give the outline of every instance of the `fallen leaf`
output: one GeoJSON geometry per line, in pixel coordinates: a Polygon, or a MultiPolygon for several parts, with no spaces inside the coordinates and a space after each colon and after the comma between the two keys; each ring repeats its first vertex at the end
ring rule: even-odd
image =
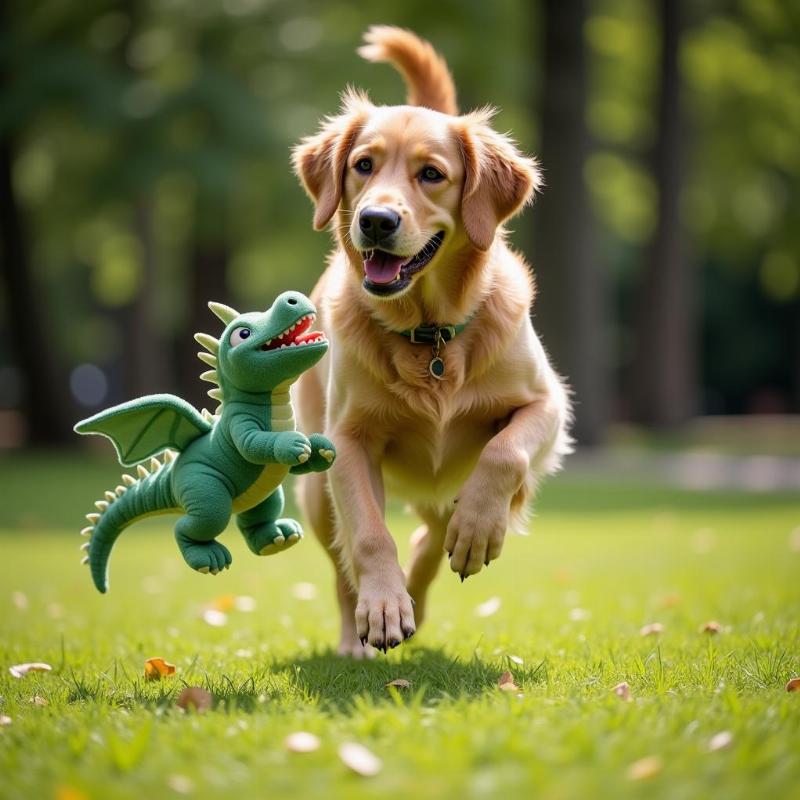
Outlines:
{"type": "Polygon", "coordinates": [[[663,767],[663,762],[659,756],[647,756],[637,761],[630,765],[626,773],[628,779],[634,781],[650,779],[660,773],[663,767]]]}
{"type": "Polygon", "coordinates": [[[55,791],[55,800],[89,800],[87,795],[83,792],[73,787],[63,786],[58,786],[55,791]]]}
{"type": "Polygon", "coordinates": [[[47,699],[38,695],[34,695],[36,696],[31,697],[29,701],[32,704],[39,706],[45,706],[49,705],[47,699]]]}
{"type": "Polygon", "coordinates": [[[503,672],[498,681],[498,686],[501,691],[514,692],[520,691],[519,687],[515,684],[513,676],[510,671],[503,672]]]}
{"type": "Polygon", "coordinates": [[[231,594],[227,594],[216,597],[207,607],[207,609],[212,609],[221,612],[229,612],[235,608],[236,596],[231,594]]]}
{"type": "Polygon", "coordinates": [[[733,734],[729,731],[721,731],[713,736],[709,741],[708,746],[709,751],[717,751],[729,747],[733,740],[733,734]]]}
{"type": "Polygon", "coordinates": [[[630,687],[628,683],[623,681],[616,685],[613,690],[616,696],[622,700],[626,702],[632,702],[632,697],[630,687]]]}
{"type": "Polygon", "coordinates": [[[722,627],[720,623],[714,620],[710,620],[704,624],[701,628],[701,632],[707,633],[710,635],[715,635],[722,632],[722,627]]]}
{"type": "Polygon", "coordinates": [[[0,715],[0,727],[11,725],[13,721],[12,718],[6,715],[0,715]]]}
{"type": "Polygon", "coordinates": [[[399,689],[406,689],[411,687],[411,682],[406,679],[401,678],[397,678],[385,684],[385,688],[393,686],[399,689]]]}
{"type": "Polygon", "coordinates": [[[48,664],[43,662],[33,662],[10,666],[9,671],[13,677],[20,678],[32,671],[51,671],[52,667],[48,664]]]}
{"type": "Polygon", "coordinates": [[[499,597],[490,597],[485,603],[481,603],[480,605],[475,607],[475,617],[490,617],[498,612],[503,602],[499,597]]]}
{"type": "Polygon", "coordinates": [[[591,617],[591,613],[585,609],[577,607],[571,609],[569,613],[569,617],[571,621],[583,621],[587,620],[591,617]]]}
{"type": "Polygon", "coordinates": [[[199,687],[186,687],[180,693],[176,701],[176,705],[180,708],[186,711],[194,710],[192,711],[202,712],[212,707],[213,696],[206,690],[199,687]]]}
{"type": "Polygon", "coordinates": [[[786,692],[795,692],[800,691],[800,677],[794,677],[787,682],[786,687],[786,692]]]}
{"type": "Polygon", "coordinates": [[[341,760],[349,769],[358,774],[367,777],[376,776],[381,770],[383,765],[381,760],[365,747],[359,744],[346,742],[341,745],[338,752],[341,760]]]}
{"type": "Polygon", "coordinates": [[[664,596],[661,601],[661,607],[666,609],[673,608],[679,605],[681,601],[680,596],[676,593],[671,593],[664,596]]]}
{"type": "Polygon", "coordinates": [[[224,612],[212,607],[204,609],[202,616],[204,621],[208,624],[214,627],[221,627],[226,625],[228,620],[228,615],[224,612]]]}
{"type": "Polygon", "coordinates": [[[187,776],[180,774],[174,774],[168,777],[167,784],[172,790],[179,794],[190,794],[194,789],[194,782],[187,776]]]}
{"type": "Polygon", "coordinates": [[[144,666],[144,672],[146,680],[159,680],[163,677],[166,677],[174,674],[177,668],[172,664],[159,657],[154,657],[146,660],[144,666]]]}
{"type": "Polygon", "coordinates": [[[320,738],[311,733],[303,731],[298,731],[288,735],[284,741],[284,747],[291,752],[300,753],[309,753],[318,750],[321,745],[320,738]]]}
{"type": "Polygon", "coordinates": [[[256,611],[256,599],[250,596],[236,596],[234,604],[234,608],[238,611],[247,613],[256,611]]]}
{"type": "Polygon", "coordinates": [[[300,582],[293,585],[291,589],[292,596],[296,599],[307,601],[311,601],[317,598],[318,592],[316,585],[308,582],[300,582]]]}
{"type": "Polygon", "coordinates": [[[646,625],[641,628],[640,633],[641,636],[648,636],[659,635],[664,632],[664,627],[660,622],[655,622],[646,625]]]}

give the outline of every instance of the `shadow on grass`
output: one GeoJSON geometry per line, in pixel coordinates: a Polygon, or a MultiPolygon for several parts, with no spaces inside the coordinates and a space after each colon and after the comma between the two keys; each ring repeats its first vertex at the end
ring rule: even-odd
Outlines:
{"type": "Polygon", "coordinates": [[[392,697],[386,683],[396,679],[405,679],[411,683],[410,688],[402,690],[401,694],[422,695],[426,700],[449,697],[478,696],[495,690],[500,676],[508,668],[513,674],[518,685],[531,685],[546,680],[546,662],[524,670],[512,663],[486,662],[476,657],[467,661],[447,655],[443,650],[422,647],[408,649],[400,660],[383,658],[380,654],[373,660],[358,661],[337,656],[333,651],[320,652],[294,660],[274,663],[271,670],[289,672],[293,684],[306,700],[334,707],[343,712],[353,706],[353,701],[361,695],[376,699],[392,697]]]}
{"type": "Polygon", "coordinates": [[[141,708],[153,711],[173,708],[178,695],[185,686],[200,686],[212,693],[214,710],[253,713],[272,705],[300,704],[332,709],[347,714],[357,709],[364,700],[373,704],[380,701],[394,702],[393,691],[386,686],[391,680],[404,679],[410,682],[410,687],[397,690],[400,696],[418,703],[454,698],[476,697],[497,691],[498,678],[508,669],[519,687],[528,688],[547,680],[547,665],[545,661],[525,669],[509,661],[486,662],[476,657],[466,660],[450,656],[440,649],[413,646],[398,658],[378,656],[374,660],[358,661],[337,656],[333,650],[262,664],[255,673],[243,679],[190,667],[184,676],[177,680],[152,682],[127,674],[116,662],[109,670],[90,677],[66,670],[60,676],[66,689],[67,703],[97,703],[130,710],[141,708]]]}

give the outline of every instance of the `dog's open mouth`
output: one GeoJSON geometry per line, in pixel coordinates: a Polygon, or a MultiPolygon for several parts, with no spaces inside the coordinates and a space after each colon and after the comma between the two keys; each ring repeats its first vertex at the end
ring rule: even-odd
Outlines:
{"type": "Polygon", "coordinates": [[[418,253],[411,257],[394,254],[378,249],[362,252],[365,277],[363,283],[365,289],[373,294],[385,296],[397,293],[408,286],[412,277],[421,270],[432,260],[444,240],[444,232],[440,231],[434,235],[418,253]]]}
{"type": "Polygon", "coordinates": [[[263,351],[274,350],[289,347],[303,346],[327,342],[325,334],[320,331],[309,331],[315,320],[315,314],[309,314],[302,317],[279,335],[263,343],[260,348],[263,351]]]}

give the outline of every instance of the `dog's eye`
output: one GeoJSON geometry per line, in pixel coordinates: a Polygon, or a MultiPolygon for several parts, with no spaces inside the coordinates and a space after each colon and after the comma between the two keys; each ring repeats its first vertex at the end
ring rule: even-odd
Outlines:
{"type": "Polygon", "coordinates": [[[357,172],[363,175],[367,175],[371,174],[373,167],[373,163],[371,158],[365,158],[367,157],[359,159],[355,164],[354,167],[357,172]]]}
{"type": "Polygon", "coordinates": [[[230,344],[233,348],[251,336],[251,329],[245,327],[241,327],[233,330],[230,336],[230,344]]]}
{"type": "Polygon", "coordinates": [[[442,181],[445,177],[443,173],[433,166],[428,165],[428,166],[423,167],[419,175],[421,181],[434,183],[442,181]]]}

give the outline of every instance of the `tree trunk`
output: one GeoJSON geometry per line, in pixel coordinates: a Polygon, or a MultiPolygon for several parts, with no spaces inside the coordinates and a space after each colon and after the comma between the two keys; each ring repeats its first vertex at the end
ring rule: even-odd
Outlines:
{"type": "MultiPolygon", "coordinates": [[[[72,411],[66,404],[69,400],[55,360],[58,337],[49,325],[51,319],[44,306],[42,293],[36,288],[31,266],[23,213],[15,193],[13,182],[13,166],[16,152],[14,130],[5,129],[0,136],[0,273],[5,281],[8,332],[14,359],[22,377],[23,389],[21,410],[27,425],[27,441],[34,445],[61,444],[71,439],[68,421],[72,411]]],[[[0,0],[0,30],[7,34],[12,22],[6,3],[0,0]]],[[[7,64],[0,70],[0,93],[14,79],[7,64]]]]}
{"type": "Polygon", "coordinates": [[[587,89],[586,51],[583,34],[586,17],[586,0],[545,0],[544,5],[544,67],[542,76],[541,115],[542,125],[541,154],[546,186],[534,209],[534,263],[539,291],[534,308],[534,322],[556,367],[567,379],[573,389],[576,413],[574,435],[583,444],[598,444],[604,437],[609,411],[609,387],[607,349],[607,277],[593,250],[592,222],[583,170],[589,151],[589,136],[585,121],[587,89]]]}
{"type": "Polygon", "coordinates": [[[652,156],[659,197],[657,225],[647,249],[642,281],[638,296],[637,350],[633,365],[631,395],[633,415],[638,422],[657,427],[671,427],[686,422],[696,411],[695,322],[691,265],[685,253],[679,207],[682,182],[683,118],[680,99],[679,46],[684,22],[680,0],[659,0],[658,5],[662,34],[658,106],[658,133],[652,156]]]}
{"type": "MultiPolygon", "coordinates": [[[[151,191],[145,190],[132,200],[131,231],[139,243],[141,254],[141,279],[138,292],[129,304],[121,309],[119,320],[122,330],[123,393],[126,398],[161,392],[173,389],[171,353],[164,343],[157,324],[158,268],[157,250],[154,239],[152,197],[151,191]]],[[[131,44],[144,27],[148,5],[140,0],[125,0],[121,7],[129,20],[129,25],[116,50],[116,58],[121,68],[135,78],[136,70],[129,64],[128,53],[131,44]]],[[[127,151],[132,138],[140,134],[133,125],[123,136],[120,142],[121,154],[127,151]]]]}
{"type": "Polygon", "coordinates": [[[157,259],[154,238],[151,199],[146,195],[136,200],[133,209],[133,231],[140,245],[142,259],[141,268],[142,272],[140,288],[134,300],[122,310],[124,379],[126,398],[167,391],[174,388],[170,373],[171,355],[162,340],[157,320],[157,259]]]}
{"type": "Polygon", "coordinates": [[[178,349],[180,360],[181,396],[200,408],[204,407],[214,412],[218,402],[208,397],[206,393],[214,385],[200,381],[198,375],[209,368],[195,356],[203,348],[192,339],[194,332],[206,332],[218,338],[222,329],[222,324],[210,311],[207,305],[209,301],[228,302],[228,296],[226,275],[230,256],[227,238],[226,214],[219,201],[205,196],[207,192],[201,187],[198,198],[193,242],[190,248],[188,276],[188,305],[187,324],[182,331],[178,349]]]}
{"type": "Polygon", "coordinates": [[[54,357],[59,339],[50,326],[51,318],[43,307],[42,294],[36,287],[32,273],[22,213],[14,192],[13,179],[14,146],[10,134],[6,132],[0,139],[0,263],[6,288],[7,322],[14,360],[21,373],[23,386],[22,412],[27,424],[27,442],[36,445],[62,444],[70,439],[68,396],[63,389],[65,381],[59,376],[54,357]]]}

